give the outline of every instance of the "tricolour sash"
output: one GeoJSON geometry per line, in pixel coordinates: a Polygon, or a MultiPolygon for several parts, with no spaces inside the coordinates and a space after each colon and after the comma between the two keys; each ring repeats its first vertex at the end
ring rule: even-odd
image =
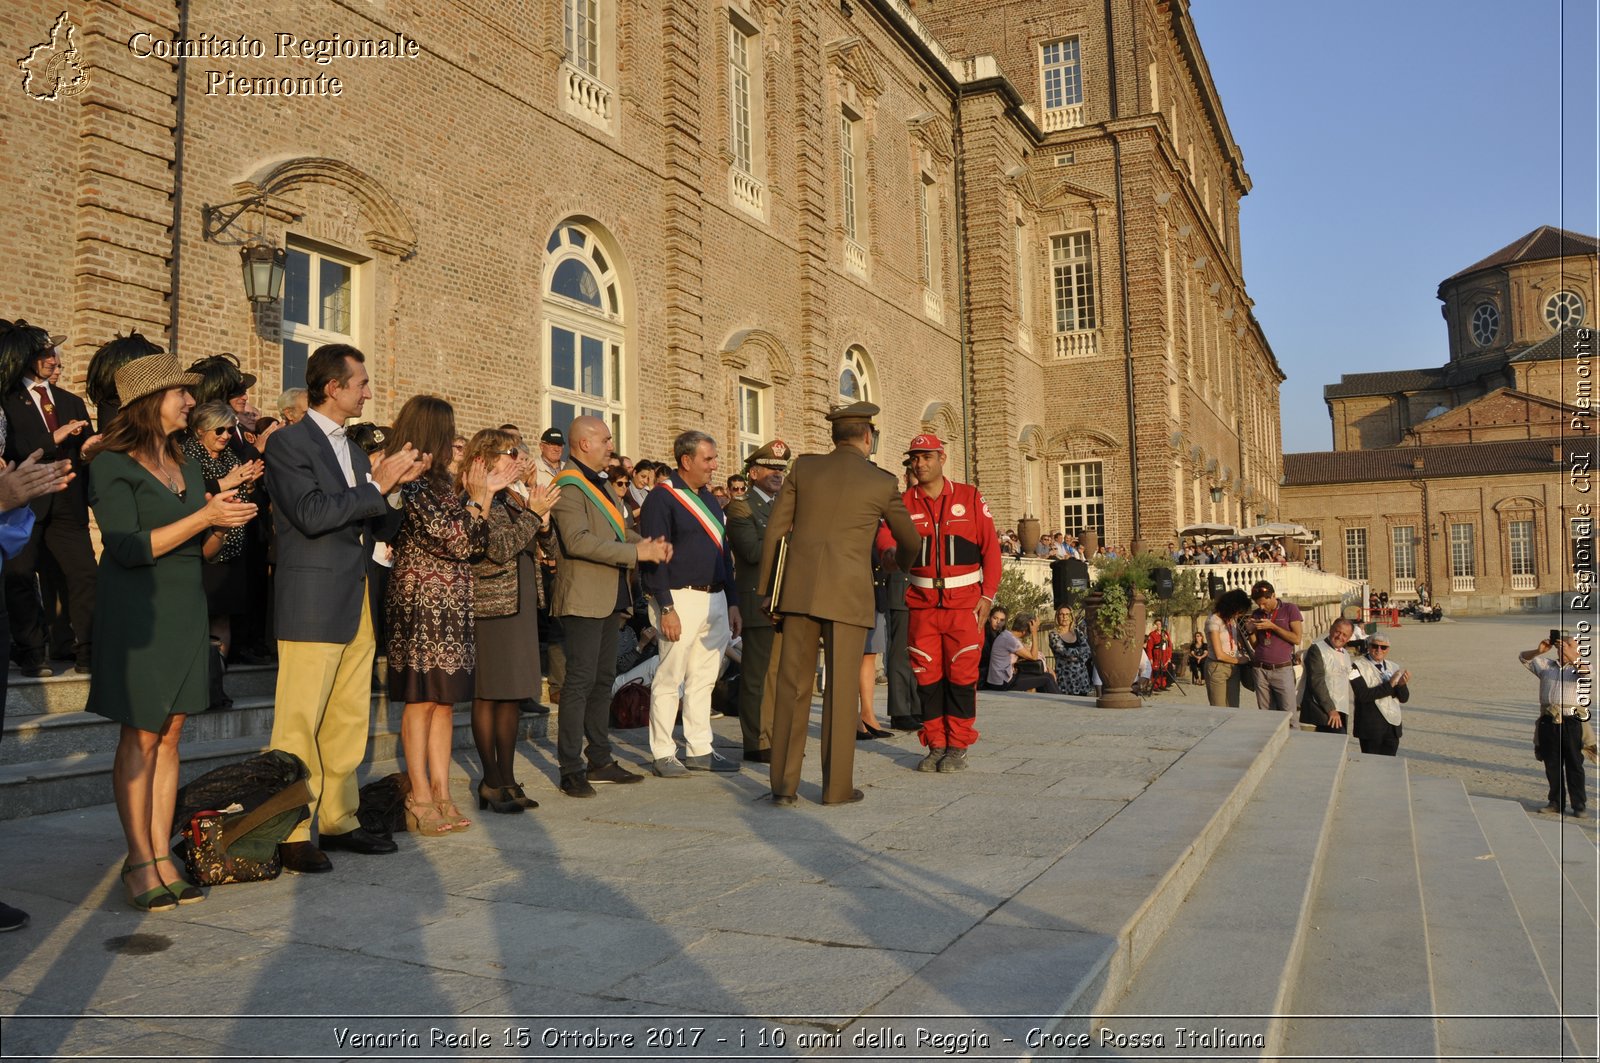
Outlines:
{"type": "Polygon", "coordinates": [[[706,532],[719,552],[724,549],[725,531],[723,524],[696,493],[683,490],[668,482],[657,484],[658,489],[664,489],[686,510],[706,532]]]}
{"type": "Polygon", "coordinates": [[[560,473],[554,481],[557,486],[574,486],[584,493],[589,500],[599,507],[611,525],[619,541],[626,541],[626,531],[624,518],[614,502],[597,489],[586,477],[579,472],[569,469],[560,473]]]}

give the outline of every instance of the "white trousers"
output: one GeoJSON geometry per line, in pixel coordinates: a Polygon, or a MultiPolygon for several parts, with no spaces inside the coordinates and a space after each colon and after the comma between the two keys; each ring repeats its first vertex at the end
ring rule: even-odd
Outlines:
{"type": "MultiPolygon", "coordinates": [[[[712,688],[721,671],[723,656],[731,640],[726,594],[674,588],[671,596],[682,629],[678,641],[661,640],[660,662],[651,683],[650,744],[652,759],[663,759],[677,754],[673,734],[681,698],[685,747],[688,756],[704,756],[712,751],[712,732],[710,722],[712,688]]],[[[651,621],[659,632],[661,627],[658,605],[650,602],[651,621]]]]}

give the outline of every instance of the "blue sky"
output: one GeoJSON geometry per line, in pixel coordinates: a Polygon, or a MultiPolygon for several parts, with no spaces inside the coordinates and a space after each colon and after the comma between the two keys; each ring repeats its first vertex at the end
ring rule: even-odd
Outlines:
{"type": "Polygon", "coordinates": [[[1344,373],[1444,365],[1447,336],[1435,290],[1443,279],[1545,223],[1598,235],[1596,176],[1596,4],[1588,0],[1193,0],[1191,12],[1228,119],[1255,188],[1242,202],[1241,241],[1245,282],[1259,320],[1288,379],[1281,390],[1284,451],[1329,450],[1332,435],[1321,389],[1344,373]]]}

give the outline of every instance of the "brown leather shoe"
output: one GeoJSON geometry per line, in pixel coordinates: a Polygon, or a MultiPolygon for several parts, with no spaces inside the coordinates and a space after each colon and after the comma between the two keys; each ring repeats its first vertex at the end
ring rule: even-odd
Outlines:
{"type": "Polygon", "coordinates": [[[821,803],[825,805],[856,803],[864,800],[864,794],[862,790],[858,789],[853,789],[850,797],[843,800],[835,801],[823,800],[821,803]]]}
{"type": "Polygon", "coordinates": [[[797,799],[796,795],[787,795],[773,794],[771,798],[772,804],[776,807],[794,807],[797,803],[797,799]]]}
{"type": "Polygon", "coordinates": [[[281,843],[277,849],[284,869],[295,873],[308,874],[331,872],[333,868],[332,863],[321,849],[308,841],[307,842],[281,843]]]}

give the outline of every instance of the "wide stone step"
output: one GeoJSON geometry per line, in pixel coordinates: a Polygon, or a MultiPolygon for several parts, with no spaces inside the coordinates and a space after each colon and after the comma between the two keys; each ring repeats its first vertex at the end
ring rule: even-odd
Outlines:
{"type": "Polygon", "coordinates": [[[1298,970],[1295,974],[1279,1051],[1286,1057],[1430,1059],[1438,1054],[1428,946],[1416,859],[1407,760],[1351,752],[1341,782],[1316,891],[1309,913],[1298,970]]]}
{"type": "MultiPolygon", "coordinates": [[[[120,724],[93,713],[80,711],[39,714],[13,719],[8,714],[0,747],[0,766],[65,758],[76,754],[89,755],[114,752],[120,736],[120,724]]],[[[183,738],[185,744],[269,734],[271,729],[273,700],[270,694],[236,699],[232,709],[192,714],[186,719],[183,738]]]]}
{"type": "Polygon", "coordinates": [[[1566,817],[1535,813],[1528,816],[1533,828],[1553,858],[1557,861],[1591,916],[1600,922],[1600,867],[1593,830],[1595,820],[1589,820],[1586,825],[1566,817]]]}
{"type": "MultiPolygon", "coordinates": [[[[111,777],[114,752],[80,752],[52,759],[0,765],[0,820],[105,803],[112,798],[111,777]]],[[[193,741],[188,726],[210,714],[199,714],[186,724],[180,747],[180,776],[185,782],[217,766],[242,759],[266,749],[271,729],[239,736],[193,741]]],[[[400,705],[384,702],[371,727],[364,764],[396,759],[400,756],[399,718],[400,705]]],[[[457,708],[454,719],[453,748],[471,748],[470,710],[457,708]]],[[[270,718],[270,711],[252,710],[270,718]]],[[[108,721],[100,721],[108,727],[116,727],[108,721]]]]}
{"type": "Polygon", "coordinates": [[[1034,1016],[1043,1035],[1064,1040],[1089,1038],[1092,1011],[1122,994],[1129,978],[1163,933],[1289,737],[1281,714],[1251,712],[1236,713],[1195,745],[1125,808],[843,1030],[844,1041],[878,1030],[886,1016],[971,1015],[945,1024],[981,1031],[1004,1051],[1015,1026],[981,1016],[1034,1016]]]}
{"type": "Polygon", "coordinates": [[[1492,1055],[1544,1056],[1577,1055],[1577,1048],[1560,1017],[1559,1006],[1461,781],[1413,777],[1411,783],[1416,848],[1438,1023],[1438,1045],[1441,1058],[1492,1055]]]}
{"type": "MultiPolygon", "coordinates": [[[[1597,926],[1589,907],[1596,898],[1582,898],[1533,828],[1523,807],[1516,802],[1473,796],[1471,805],[1495,856],[1495,862],[1509,890],[1529,938],[1567,1018],[1567,1029],[1586,1057],[1593,1058],[1596,1052],[1595,1007],[1600,986],[1597,982],[1595,947],[1597,926]]],[[[1591,863],[1595,849],[1589,845],[1591,863]]]]}
{"type": "MultiPolygon", "coordinates": [[[[24,677],[13,668],[8,677],[6,716],[8,720],[35,715],[82,712],[85,707],[92,677],[71,672],[46,678],[33,679],[24,677]]],[[[225,674],[225,688],[235,700],[272,694],[275,689],[277,670],[274,665],[234,665],[225,674]]]]}
{"type": "Polygon", "coordinates": [[[1272,1016],[1284,1013],[1307,912],[1345,758],[1346,740],[1339,736],[1296,733],[1284,747],[1121,998],[1095,1021],[1095,1047],[1085,1056],[1119,1058],[1129,1046],[1142,1058],[1224,1054],[1231,1058],[1259,1057],[1271,1052],[1279,1036],[1272,1016]],[[1160,1044],[1143,1039],[1146,1034],[1161,1034],[1160,1044]]]}

